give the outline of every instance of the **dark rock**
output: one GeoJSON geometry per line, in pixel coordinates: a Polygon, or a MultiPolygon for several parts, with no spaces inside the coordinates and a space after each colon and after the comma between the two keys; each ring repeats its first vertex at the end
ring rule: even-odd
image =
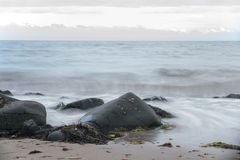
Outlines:
{"type": "Polygon", "coordinates": [[[169,101],[165,98],[160,96],[155,96],[151,97],[142,99],[145,101],[155,101],[165,102],[169,101]]]}
{"type": "Polygon", "coordinates": [[[103,104],[104,104],[104,101],[102,99],[96,98],[87,98],[89,99],[85,99],[78,101],[67,104],[64,108],[61,109],[67,109],[74,108],[83,110],[90,109],[94,108],[103,104]]]}
{"type": "Polygon", "coordinates": [[[79,122],[83,124],[88,124],[92,125],[93,124],[97,126],[103,130],[104,131],[108,131],[113,130],[117,128],[121,128],[132,129],[139,127],[144,127],[148,128],[161,125],[161,123],[160,119],[155,113],[147,104],[134,94],[132,93],[128,93],[114,100],[100,106],[94,109],[81,118],[79,122]]]}
{"type": "Polygon", "coordinates": [[[21,129],[24,125],[24,121],[25,122],[31,119],[35,121],[35,123],[39,126],[46,125],[46,111],[45,107],[41,104],[37,102],[31,101],[15,101],[13,102],[5,105],[1,108],[0,109],[0,130],[17,130],[21,129]]]}
{"type": "Polygon", "coordinates": [[[165,143],[161,145],[158,146],[161,147],[170,147],[170,148],[174,146],[170,143],[165,143]]]}
{"type": "Polygon", "coordinates": [[[65,108],[67,106],[62,102],[59,103],[59,104],[54,107],[54,109],[60,109],[61,110],[65,108]]]}
{"type": "Polygon", "coordinates": [[[213,96],[215,97],[211,97],[217,99],[222,97],[217,96],[213,96]]]}
{"type": "Polygon", "coordinates": [[[31,137],[33,138],[46,140],[48,135],[52,132],[54,131],[54,127],[50,126],[52,125],[47,124],[43,126],[40,126],[39,130],[35,131],[33,136],[31,137]]]}
{"type": "Polygon", "coordinates": [[[87,125],[77,124],[79,125],[73,125],[65,126],[61,128],[61,132],[64,133],[66,142],[70,142],[82,144],[88,143],[97,144],[106,144],[108,140],[111,140],[106,136],[99,130],[91,126],[87,125]]]}
{"type": "Polygon", "coordinates": [[[37,92],[36,93],[32,92],[29,92],[24,94],[25,95],[29,95],[29,96],[33,95],[40,96],[44,96],[44,94],[37,92]]]}
{"type": "Polygon", "coordinates": [[[5,95],[12,96],[14,95],[8,90],[2,91],[4,90],[0,90],[0,93],[5,95]]]}
{"type": "Polygon", "coordinates": [[[34,120],[31,119],[26,121],[23,123],[23,126],[19,134],[22,136],[30,136],[34,135],[36,131],[40,129],[40,128],[36,123],[34,120]]]}
{"type": "Polygon", "coordinates": [[[61,149],[63,150],[61,151],[68,151],[69,149],[65,147],[61,149]]]}
{"type": "Polygon", "coordinates": [[[65,136],[64,132],[63,134],[61,130],[57,130],[55,131],[54,131],[48,135],[47,140],[52,141],[64,141],[65,140],[65,136]]]}
{"type": "Polygon", "coordinates": [[[148,104],[148,106],[152,108],[156,114],[162,118],[173,118],[174,116],[170,113],[157,107],[155,107],[151,105],[148,104]]]}
{"type": "Polygon", "coordinates": [[[41,153],[43,152],[36,150],[32,150],[34,151],[31,151],[27,154],[32,154],[41,153]]]}
{"type": "Polygon", "coordinates": [[[225,98],[231,98],[236,99],[240,99],[240,94],[230,94],[224,97],[225,98]]]}
{"type": "Polygon", "coordinates": [[[0,108],[2,108],[5,104],[9,104],[15,101],[19,101],[18,100],[11,97],[9,97],[5,95],[0,93],[0,108]]]}

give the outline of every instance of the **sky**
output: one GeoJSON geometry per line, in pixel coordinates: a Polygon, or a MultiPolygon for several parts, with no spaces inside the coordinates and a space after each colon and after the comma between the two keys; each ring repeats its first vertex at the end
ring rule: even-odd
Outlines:
{"type": "Polygon", "coordinates": [[[0,39],[5,40],[96,40],[171,40],[215,40],[224,40],[228,41],[235,40],[240,40],[240,0],[96,0],[92,1],[88,0],[0,0],[0,39]]]}

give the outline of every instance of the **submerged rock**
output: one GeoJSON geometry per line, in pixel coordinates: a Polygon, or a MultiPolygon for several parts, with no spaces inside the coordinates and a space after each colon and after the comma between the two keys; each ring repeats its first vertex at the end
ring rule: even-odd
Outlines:
{"type": "Polygon", "coordinates": [[[0,90],[0,93],[5,95],[12,96],[14,95],[8,90],[2,91],[4,90],[0,90]]]}
{"type": "Polygon", "coordinates": [[[4,105],[1,109],[0,107],[0,130],[18,130],[23,127],[25,122],[32,119],[38,126],[46,125],[46,111],[45,107],[41,104],[37,102],[31,101],[14,101],[9,104],[4,105]]]}
{"type": "Polygon", "coordinates": [[[151,105],[147,105],[152,108],[156,114],[162,118],[173,118],[174,116],[170,113],[166,111],[161,109],[162,108],[155,107],[151,105]]]}
{"type": "Polygon", "coordinates": [[[221,97],[217,96],[212,97],[214,98],[227,98],[236,99],[240,99],[240,94],[229,94],[229,95],[221,97]]]}
{"type": "Polygon", "coordinates": [[[165,98],[160,96],[155,96],[151,97],[142,99],[145,101],[155,101],[165,102],[169,101],[165,98]]]}
{"type": "Polygon", "coordinates": [[[17,99],[10,97],[0,93],[0,107],[1,109],[4,105],[9,104],[15,101],[19,101],[17,99]]]}
{"type": "Polygon", "coordinates": [[[53,107],[51,108],[56,109],[62,110],[66,105],[62,102],[60,102],[60,103],[53,107]]]}
{"type": "Polygon", "coordinates": [[[231,98],[236,99],[240,99],[240,94],[230,94],[224,97],[225,98],[231,98]]]}
{"type": "Polygon", "coordinates": [[[38,96],[44,96],[44,94],[37,92],[36,93],[32,92],[28,92],[23,95],[26,95],[33,96],[31,95],[35,96],[33,95],[38,96]]]}
{"type": "Polygon", "coordinates": [[[132,93],[127,93],[122,96],[118,98],[100,106],[94,109],[81,118],[79,122],[83,124],[88,124],[92,125],[93,124],[97,126],[102,130],[104,131],[108,131],[113,130],[117,128],[122,128],[131,129],[139,127],[146,127],[148,128],[157,126],[161,125],[161,121],[160,119],[153,110],[147,104],[134,94],[132,93]]]}
{"type": "Polygon", "coordinates": [[[88,98],[86,99],[81,100],[74,102],[70,103],[64,106],[63,104],[61,107],[63,109],[67,109],[74,108],[84,110],[91,109],[101,105],[105,103],[104,102],[102,99],[96,98],[88,98]]]}

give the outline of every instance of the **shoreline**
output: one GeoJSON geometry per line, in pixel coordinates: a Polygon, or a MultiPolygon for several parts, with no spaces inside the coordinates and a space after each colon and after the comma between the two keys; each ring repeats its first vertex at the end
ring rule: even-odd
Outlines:
{"type": "Polygon", "coordinates": [[[175,145],[172,147],[160,147],[156,144],[147,142],[143,144],[136,145],[125,142],[117,143],[111,140],[107,145],[103,145],[85,144],[83,145],[70,143],[58,142],[43,141],[34,139],[0,139],[0,145],[2,148],[0,152],[1,160],[22,159],[27,160],[44,159],[51,160],[58,159],[56,160],[65,159],[94,160],[98,159],[111,160],[129,160],[133,159],[142,160],[187,160],[185,159],[193,160],[197,159],[214,160],[232,160],[240,158],[239,151],[235,150],[215,148],[204,148],[200,147],[196,148],[186,148],[180,144],[180,147],[175,145]],[[42,153],[29,154],[30,152],[36,150],[42,153]]]}

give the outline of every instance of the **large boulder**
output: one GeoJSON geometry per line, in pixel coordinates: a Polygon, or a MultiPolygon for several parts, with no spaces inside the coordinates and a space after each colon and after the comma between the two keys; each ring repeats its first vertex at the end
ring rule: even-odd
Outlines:
{"type": "Polygon", "coordinates": [[[161,125],[161,121],[160,119],[155,113],[147,104],[134,94],[132,93],[127,93],[122,96],[114,100],[100,106],[94,109],[82,117],[79,122],[82,124],[87,124],[99,127],[102,131],[108,131],[113,130],[119,128],[132,129],[138,127],[152,127],[161,125]]]}
{"type": "Polygon", "coordinates": [[[4,105],[9,104],[15,101],[19,101],[18,100],[8,96],[4,94],[0,93],[0,107],[1,109],[4,105]]]}
{"type": "Polygon", "coordinates": [[[101,105],[105,103],[104,102],[102,99],[96,98],[88,98],[86,99],[81,100],[74,102],[70,103],[64,106],[62,104],[61,108],[64,109],[68,109],[72,108],[84,110],[91,109],[101,105]]]}
{"type": "Polygon", "coordinates": [[[32,120],[37,124],[35,125],[41,126],[46,125],[46,111],[45,107],[41,104],[37,102],[31,101],[14,101],[9,104],[4,105],[1,109],[0,107],[0,130],[16,130],[21,129],[25,124],[26,126],[26,121],[33,119],[32,120]]]}

